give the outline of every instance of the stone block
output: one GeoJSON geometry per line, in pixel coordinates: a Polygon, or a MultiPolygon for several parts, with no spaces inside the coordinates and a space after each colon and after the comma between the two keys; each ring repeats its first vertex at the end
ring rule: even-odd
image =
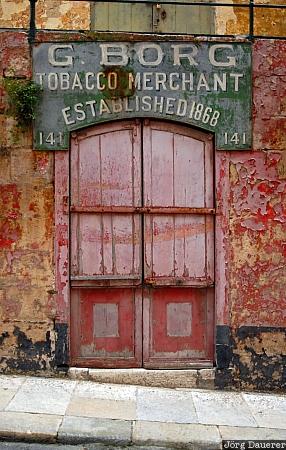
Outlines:
{"type": "Polygon", "coordinates": [[[84,368],[70,367],[68,371],[68,377],[74,380],[88,380],[89,370],[88,368],[84,368]]]}
{"type": "Polygon", "coordinates": [[[0,412],[0,438],[35,441],[48,441],[52,442],[56,440],[57,434],[62,418],[61,416],[50,414],[32,414],[20,412],[0,412]]]}
{"type": "Polygon", "coordinates": [[[153,387],[176,388],[192,388],[197,386],[197,382],[198,374],[197,370],[157,370],[135,369],[89,369],[89,379],[101,383],[105,383],[128,384],[153,387]]]}
{"type": "Polygon", "coordinates": [[[251,427],[242,427],[220,426],[219,431],[223,440],[282,440],[286,440],[286,429],[257,428],[251,427]]]}
{"type": "Polygon", "coordinates": [[[79,417],[64,417],[63,422],[59,430],[58,437],[58,441],[64,443],[84,443],[89,442],[96,443],[100,442],[108,444],[112,444],[123,445],[131,443],[131,421],[114,420],[79,417]]]}
{"type": "Polygon", "coordinates": [[[208,426],[196,424],[186,424],[146,422],[141,421],[135,423],[133,429],[132,441],[136,444],[149,445],[158,445],[173,446],[177,448],[202,449],[220,449],[221,441],[217,427],[213,426],[208,426]]]}
{"type": "Polygon", "coordinates": [[[215,373],[215,369],[213,368],[211,369],[202,369],[198,370],[198,387],[201,388],[205,388],[214,389],[215,373]]]}

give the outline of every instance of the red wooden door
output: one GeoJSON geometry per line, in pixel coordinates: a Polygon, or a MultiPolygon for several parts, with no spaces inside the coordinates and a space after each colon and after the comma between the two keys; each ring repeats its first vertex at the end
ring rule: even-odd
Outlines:
{"type": "Polygon", "coordinates": [[[96,367],[187,367],[212,363],[213,351],[214,264],[213,177],[212,144],[208,136],[185,127],[152,121],[125,121],[97,127],[77,134],[72,140],[71,153],[71,350],[72,364],[96,367]]]}

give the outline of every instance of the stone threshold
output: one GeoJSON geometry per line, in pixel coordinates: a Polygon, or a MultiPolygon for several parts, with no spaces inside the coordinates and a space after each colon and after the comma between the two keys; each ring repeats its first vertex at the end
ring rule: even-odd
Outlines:
{"type": "Polygon", "coordinates": [[[68,371],[68,377],[72,379],[93,381],[99,383],[121,384],[169,388],[191,388],[214,389],[215,372],[215,368],[193,369],[171,370],[164,369],[160,370],[146,369],[142,368],[128,369],[95,369],[71,367],[68,371]]]}

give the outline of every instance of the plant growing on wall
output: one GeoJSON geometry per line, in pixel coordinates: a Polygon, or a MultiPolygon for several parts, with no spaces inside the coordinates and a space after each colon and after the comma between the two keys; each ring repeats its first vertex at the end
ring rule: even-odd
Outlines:
{"type": "Polygon", "coordinates": [[[33,119],[35,119],[36,115],[36,110],[42,94],[42,87],[37,84],[31,80],[24,80],[14,79],[4,79],[4,85],[5,89],[8,94],[9,98],[9,110],[12,116],[18,121],[18,125],[23,128],[27,128],[31,124],[33,119]]]}

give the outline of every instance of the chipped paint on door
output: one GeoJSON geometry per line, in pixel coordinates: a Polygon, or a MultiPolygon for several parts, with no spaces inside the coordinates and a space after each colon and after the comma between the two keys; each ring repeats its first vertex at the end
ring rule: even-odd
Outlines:
{"type": "Polygon", "coordinates": [[[95,367],[188,367],[192,365],[211,365],[213,360],[214,254],[214,216],[212,144],[210,136],[187,128],[154,121],[137,121],[118,122],[74,134],[71,149],[71,250],[72,356],[74,364],[95,367]],[[144,352],[142,357],[142,341],[144,352]]]}

